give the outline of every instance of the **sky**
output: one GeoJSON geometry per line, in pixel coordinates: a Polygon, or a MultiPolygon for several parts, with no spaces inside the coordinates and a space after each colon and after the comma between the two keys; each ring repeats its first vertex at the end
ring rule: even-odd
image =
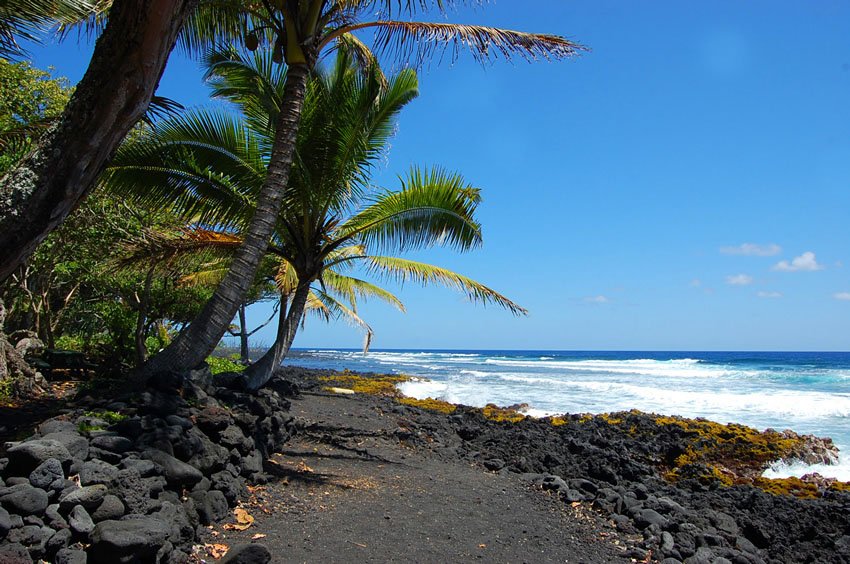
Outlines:
{"type": "MultiPolygon", "coordinates": [[[[850,2],[734,1],[502,0],[427,18],[563,35],[592,49],[568,62],[498,62],[482,67],[467,57],[428,64],[420,71],[420,97],[402,112],[389,154],[374,179],[380,188],[398,187],[396,176],[414,165],[440,165],[459,172],[483,192],[478,216],[484,228],[484,246],[464,254],[438,249],[418,252],[408,256],[451,268],[487,284],[530,310],[526,318],[468,302],[461,294],[443,288],[395,287],[408,309],[404,314],[380,303],[360,304],[359,314],[375,329],[373,348],[589,350],[850,350],[850,33],[850,2]]],[[[190,107],[209,103],[197,64],[175,52],[157,91],[190,107]]],[[[32,49],[34,62],[76,82],[84,73],[92,47],[71,40],[32,49]]],[[[359,348],[363,335],[342,321],[328,325],[310,318],[294,345],[309,348],[359,348]]],[[[251,316],[258,324],[270,314],[271,304],[253,306],[251,316]]],[[[271,344],[274,328],[268,327],[253,338],[257,344],[271,344]]]]}

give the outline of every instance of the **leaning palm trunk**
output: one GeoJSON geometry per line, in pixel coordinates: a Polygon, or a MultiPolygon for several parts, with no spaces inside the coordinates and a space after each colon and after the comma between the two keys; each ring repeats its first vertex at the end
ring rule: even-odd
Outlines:
{"type": "Polygon", "coordinates": [[[102,35],[98,40],[89,67],[57,124],[47,132],[32,152],[0,180],[0,281],[4,280],[16,270],[51,231],[56,228],[88,193],[107,161],[126,134],[146,111],[183,23],[196,6],[199,0],[115,0],[109,14],[109,20],[102,35]]]}
{"type": "Polygon", "coordinates": [[[233,259],[230,269],[218,287],[215,293],[189,327],[163,351],[149,361],[136,375],[136,380],[142,382],[158,372],[165,371],[177,372],[193,368],[207,358],[219,342],[236,313],[254,279],[260,260],[266,252],[282,204],[283,192],[287,185],[296,142],[296,138],[309,75],[309,67],[305,65],[291,65],[288,70],[268,173],[257,199],[258,204],[242,244],[233,259]]]}
{"type": "Polygon", "coordinates": [[[310,289],[310,283],[298,285],[291,304],[285,318],[283,314],[285,308],[281,305],[281,314],[275,342],[259,361],[246,369],[245,374],[247,378],[246,387],[251,390],[257,390],[267,383],[288,353],[291,347],[297,332],[298,326],[303,316],[310,289]]]}

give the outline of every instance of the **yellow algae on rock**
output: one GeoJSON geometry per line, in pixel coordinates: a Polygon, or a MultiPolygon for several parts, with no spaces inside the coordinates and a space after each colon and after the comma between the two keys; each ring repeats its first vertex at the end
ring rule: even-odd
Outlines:
{"type": "Polygon", "coordinates": [[[320,381],[337,384],[352,389],[355,393],[360,393],[390,397],[400,397],[401,393],[397,390],[396,385],[402,382],[410,380],[410,377],[403,375],[372,375],[368,376],[353,373],[345,370],[344,372],[328,376],[319,377],[320,381]]]}
{"type": "Polygon", "coordinates": [[[493,421],[515,423],[524,420],[527,416],[520,413],[516,409],[498,407],[494,404],[487,404],[481,411],[485,418],[493,421]]]}
{"type": "Polygon", "coordinates": [[[458,406],[447,401],[431,398],[419,399],[408,397],[402,397],[397,399],[398,403],[440,413],[449,414],[455,412],[458,406]]]}

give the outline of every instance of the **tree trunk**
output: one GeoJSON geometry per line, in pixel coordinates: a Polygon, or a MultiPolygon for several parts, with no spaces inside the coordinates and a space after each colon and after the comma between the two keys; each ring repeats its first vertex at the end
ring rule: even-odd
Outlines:
{"type": "Polygon", "coordinates": [[[229,270],[212,297],[186,330],[162,352],[151,359],[133,378],[139,384],[158,372],[167,371],[181,371],[193,368],[207,358],[219,342],[243,301],[253,281],[260,261],[265,253],[281,207],[283,192],[287,185],[295,148],[296,139],[310,68],[305,65],[292,65],[288,70],[281,110],[276,129],[275,139],[266,179],[257,200],[257,206],[243,241],[234,258],[229,270]]]}
{"type": "Polygon", "coordinates": [[[47,131],[34,150],[0,180],[0,281],[6,280],[52,230],[56,228],[89,192],[106,163],[126,134],[138,121],[147,109],[179,32],[187,17],[196,7],[198,0],[115,0],[110,10],[106,28],[96,44],[90,64],[56,126],[47,131]]]}
{"type": "Polygon", "coordinates": [[[286,309],[282,303],[280,320],[274,345],[266,352],[260,360],[246,369],[245,374],[247,378],[247,388],[251,390],[257,390],[267,383],[288,353],[294,340],[305,309],[306,303],[310,290],[310,283],[305,283],[298,286],[287,314],[284,319],[283,313],[286,309]]]}
{"type": "Polygon", "coordinates": [[[243,301],[238,310],[240,325],[240,360],[242,364],[247,366],[250,362],[249,352],[248,333],[246,318],[246,307],[243,301]]]}
{"type": "Polygon", "coordinates": [[[139,302],[139,308],[135,331],[135,350],[137,367],[141,366],[147,359],[147,353],[145,340],[147,313],[150,302],[151,289],[155,267],[153,267],[148,270],[143,289],[143,294],[139,302]]]}

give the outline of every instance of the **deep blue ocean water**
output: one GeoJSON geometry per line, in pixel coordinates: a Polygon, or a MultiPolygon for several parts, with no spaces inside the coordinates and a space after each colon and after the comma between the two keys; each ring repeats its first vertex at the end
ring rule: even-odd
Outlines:
{"type": "Polygon", "coordinates": [[[595,413],[635,409],[663,414],[703,417],[720,422],[738,422],[762,429],[769,427],[832,437],[843,453],[836,465],[815,467],[775,467],[767,476],[799,475],[812,471],[850,481],[850,352],[778,352],[474,351],[373,350],[367,354],[354,350],[294,350],[284,363],[313,368],[351,369],[357,371],[406,374],[420,379],[401,386],[404,393],[418,398],[433,397],[474,406],[527,403],[529,415],[590,412],[595,413]]]}

